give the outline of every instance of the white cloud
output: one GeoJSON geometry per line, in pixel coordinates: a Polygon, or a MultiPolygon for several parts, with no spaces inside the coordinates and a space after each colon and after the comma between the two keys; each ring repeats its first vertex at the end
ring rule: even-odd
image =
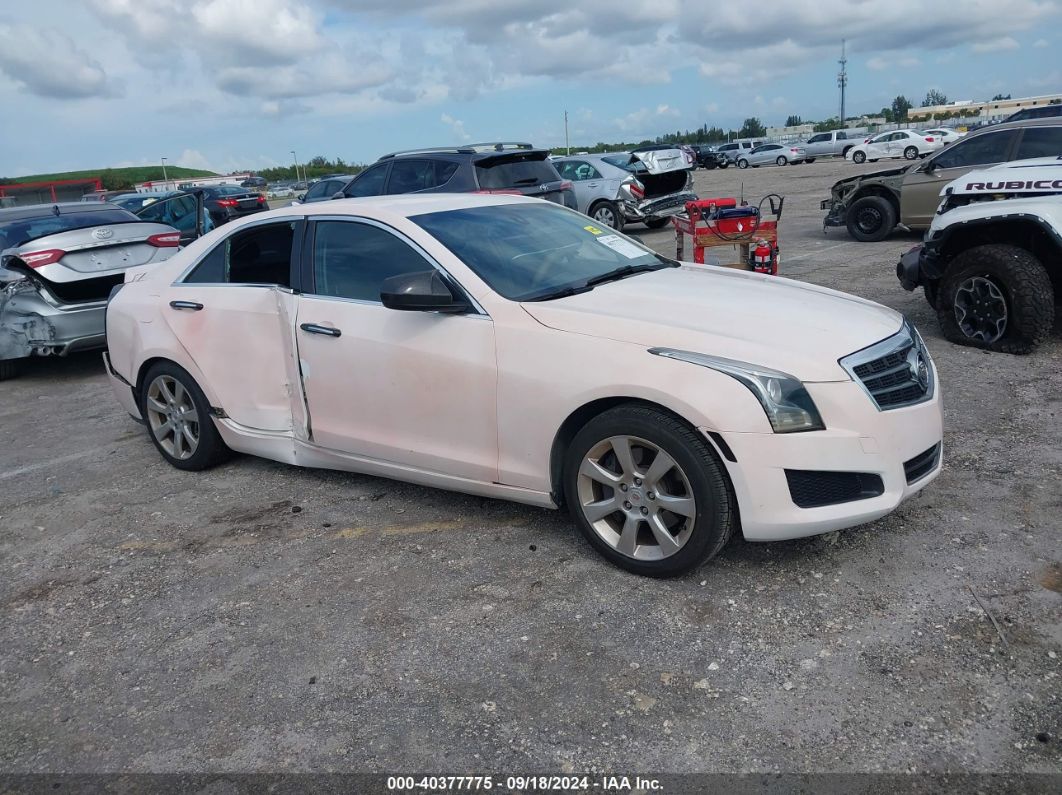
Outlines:
{"type": "Polygon", "coordinates": [[[41,96],[62,99],[112,96],[120,92],[119,87],[109,80],[102,66],[65,34],[54,29],[43,29],[23,24],[0,24],[0,72],[30,92],[41,96]]]}
{"type": "Polygon", "coordinates": [[[867,67],[874,71],[881,71],[889,68],[890,62],[884,58],[877,56],[867,60],[867,67]]]}
{"type": "Polygon", "coordinates": [[[454,118],[448,114],[444,113],[440,116],[440,121],[448,127],[453,135],[457,138],[459,142],[467,142],[471,140],[471,136],[466,131],[463,121],[454,118]]]}
{"type": "Polygon", "coordinates": [[[980,54],[1005,51],[1018,49],[1020,46],[1017,40],[1010,36],[988,40],[973,44],[971,48],[973,52],[980,54]]]}
{"type": "Polygon", "coordinates": [[[1042,38],[1035,41],[1032,46],[1035,48],[1045,48],[1050,46],[1048,40],[1042,38]]]}

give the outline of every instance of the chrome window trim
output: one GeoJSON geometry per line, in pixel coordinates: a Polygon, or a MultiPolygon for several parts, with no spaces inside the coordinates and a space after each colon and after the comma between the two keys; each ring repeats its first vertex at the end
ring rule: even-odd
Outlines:
{"type": "Polygon", "coordinates": [[[893,335],[867,347],[842,357],[838,362],[851,378],[864,392],[878,411],[890,411],[918,405],[932,400],[935,394],[936,378],[935,366],[926,346],[915,328],[905,319],[899,331],[893,335]],[[924,357],[928,367],[928,385],[924,395],[917,400],[892,406],[882,407],[860,377],[855,372],[855,367],[885,357],[912,345],[924,357]]]}
{"type": "MultiPolygon", "coordinates": [[[[316,223],[324,221],[351,223],[358,223],[376,227],[394,236],[411,247],[418,254],[423,258],[430,267],[440,272],[456,285],[470,301],[477,315],[490,316],[477,299],[443,266],[421,246],[401,230],[377,220],[360,216],[346,215],[322,215],[313,216],[307,219],[316,223]]],[[[302,296],[326,299],[332,299],[378,306],[382,306],[382,302],[347,298],[340,296],[326,296],[315,293],[304,292],[302,296]]]]}

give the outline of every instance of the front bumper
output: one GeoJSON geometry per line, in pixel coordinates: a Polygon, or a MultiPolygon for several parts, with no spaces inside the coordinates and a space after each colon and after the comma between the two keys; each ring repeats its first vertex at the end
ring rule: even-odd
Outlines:
{"type": "Polygon", "coordinates": [[[846,225],[847,206],[843,201],[831,198],[820,202],[820,209],[828,211],[823,223],[824,228],[829,227],[842,227],[846,225]]]}
{"type": "Polygon", "coordinates": [[[643,221],[650,218],[660,218],[672,216],[684,212],[686,203],[699,199],[694,192],[684,190],[676,193],[644,200],[640,202],[634,202],[624,199],[623,204],[623,213],[628,220],[635,221],[643,221]]]}
{"type": "Polygon", "coordinates": [[[0,358],[18,358],[35,355],[65,355],[76,351],[100,348],[105,344],[104,314],[106,301],[72,304],[61,304],[27,278],[4,285],[0,300],[0,358]]]}
{"type": "Polygon", "coordinates": [[[736,461],[725,460],[739,506],[743,535],[749,541],[771,541],[805,537],[875,521],[895,509],[901,502],[923,489],[940,473],[943,457],[942,444],[933,467],[910,482],[905,467],[943,440],[943,415],[939,384],[934,371],[933,377],[938,386],[931,401],[888,411],[880,411],[855,382],[809,383],[805,385],[823,416],[827,430],[791,434],[721,433],[736,461]],[[883,485],[880,495],[812,508],[797,507],[786,476],[786,470],[863,473],[879,476],[883,485]]]}

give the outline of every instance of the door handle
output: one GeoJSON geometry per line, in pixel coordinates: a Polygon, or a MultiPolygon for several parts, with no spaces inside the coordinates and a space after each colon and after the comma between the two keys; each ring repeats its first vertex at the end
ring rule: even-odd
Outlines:
{"type": "Polygon", "coordinates": [[[308,333],[336,337],[340,337],[342,332],[339,329],[312,323],[304,323],[299,326],[302,330],[308,333]]]}
{"type": "Polygon", "coordinates": [[[191,301],[175,300],[169,303],[170,307],[177,310],[187,310],[198,311],[204,308],[203,304],[191,301]]]}

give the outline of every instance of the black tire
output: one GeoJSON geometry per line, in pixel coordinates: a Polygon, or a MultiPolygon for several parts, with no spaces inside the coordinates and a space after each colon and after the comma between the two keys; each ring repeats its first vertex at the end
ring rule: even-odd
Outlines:
{"type": "Polygon", "coordinates": [[[809,164],[815,162],[816,158],[812,157],[813,158],[805,158],[804,162],[809,164]]]}
{"type": "Polygon", "coordinates": [[[848,153],[854,146],[855,145],[849,145],[851,146],[844,147],[842,151],[841,156],[842,158],[846,158],[848,153]]]}
{"type": "MultiPolygon", "coordinates": [[[[673,577],[689,572],[718,554],[733,534],[737,521],[736,503],[724,468],[711,447],[694,429],[677,418],[653,407],[635,403],[626,403],[611,409],[590,420],[576,435],[566,452],[563,477],[566,501],[574,520],[587,541],[610,562],[633,573],[653,577],[673,577]],[[584,458],[595,446],[613,436],[631,436],[646,440],[671,456],[685,475],[697,507],[690,534],[684,545],[671,556],[651,561],[639,560],[620,552],[604,540],[594,529],[583,513],[579,495],[579,470],[584,458]]],[[[642,526],[641,533],[649,533],[648,527],[642,526]]]]}
{"type": "Polygon", "coordinates": [[[912,145],[905,148],[904,153],[904,158],[908,160],[914,160],[919,158],[919,153],[917,147],[912,145]]]}
{"type": "Polygon", "coordinates": [[[624,224],[624,217],[617,204],[608,200],[599,200],[590,207],[587,215],[599,223],[604,224],[617,231],[622,231],[624,224]],[[596,217],[599,213],[611,219],[611,221],[596,217]]]}
{"type": "Polygon", "coordinates": [[[147,433],[152,443],[167,462],[179,469],[193,471],[208,469],[231,457],[232,452],[223,441],[214,423],[209,404],[201,389],[189,373],[173,362],[163,361],[152,366],[144,376],[139,393],[139,402],[147,433]],[[195,450],[189,458],[178,458],[168,452],[154,435],[148,411],[148,399],[149,385],[160,376],[169,376],[180,384],[191,398],[197,413],[199,440],[195,450]]]}
{"type": "Polygon", "coordinates": [[[776,160],[776,164],[779,166],[785,166],[789,162],[785,156],[779,156],[776,160]]]}
{"type": "Polygon", "coordinates": [[[659,229],[667,225],[670,220],[669,216],[661,218],[650,218],[645,220],[645,225],[651,229],[659,229]]]}
{"type": "Polygon", "coordinates": [[[942,282],[937,304],[937,313],[945,338],[954,343],[1003,353],[1027,354],[1048,337],[1053,327],[1055,310],[1053,287],[1048,273],[1040,261],[1025,249],[1009,245],[991,244],[971,248],[956,256],[949,264],[942,282]],[[992,339],[989,335],[975,336],[979,328],[983,329],[994,322],[1000,335],[992,339]],[[1001,322],[997,308],[1001,301],[1005,309],[1001,322]],[[989,294],[979,301],[980,288],[987,288],[989,294]]]}
{"type": "Polygon", "coordinates": [[[746,159],[742,158],[737,160],[737,165],[739,169],[745,169],[749,167],[749,163],[746,159]]]}
{"type": "Polygon", "coordinates": [[[885,239],[894,227],[896,223],[896,212],[891,202],[886,198],[879,196],[864,196],[853,203],[848,209],[846,216],[846,225],[851,236],[861,242],[877,242],[885,239]]]}
{"type": "Polygon", "coordinates": [[[853,162],[857,164],[861,164],[865,162],[867,158],[865,153],[861,151],[854,153],[852,157],[853,162]]]}
{"type": "Polygon", "coordinates": [[[11,379],[17,376],[21,373],[25,360],[24,358],[9,359],[0,360],[0,381],[11,379]]]}
{"type": "Polygon", "coordinates": [[[717,166],[721,169],[725,169],[730,165],[729,162],[723,162],[725,163],[721,163],[717,166]]]}
{"type": "Polygon", "coordinates": [[[940,280],[931,280],[933,281],[928,281],[923,285],[924,295],[927,302],[931,308],[936,309],[937,307],[937,301],[940,290],[940,280]]]}

